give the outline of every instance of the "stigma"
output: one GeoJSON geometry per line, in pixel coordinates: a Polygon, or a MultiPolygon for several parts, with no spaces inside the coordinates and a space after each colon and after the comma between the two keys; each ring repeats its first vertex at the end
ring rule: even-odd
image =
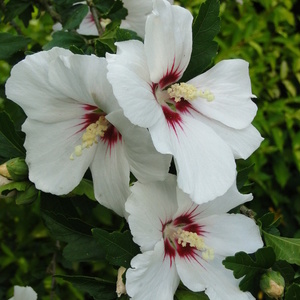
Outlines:
{"type": "Polygon", "coordinates": [[[82,141],[81,145],[79,145],[75,146],[74,151],[71,155],[70,158],[72,161],[74,158],[74,154],[78,157],[82,155],[82,151],[85,149],[89,148],[93,145],[98,143],[99,139],[99,138],[103,137],[108,127],[109,123],[106,119],[105,116],[101,115],[97,121],[93,123],[92,123],[86,128],[84,133],[82,136],[82,141]]]}
{"type": "Polygon", "coordinates": [[[192,101],[199,97],[206,99],[208,101],[213,101],[214,99],[214,95],[207,89],[203,91],[202,90],[198,90],[194,85],[186,83],[178,83],[171,85],[167,90],[170,98],[174,99],[175,102],[178,102],[182,100],[192,101]]]}

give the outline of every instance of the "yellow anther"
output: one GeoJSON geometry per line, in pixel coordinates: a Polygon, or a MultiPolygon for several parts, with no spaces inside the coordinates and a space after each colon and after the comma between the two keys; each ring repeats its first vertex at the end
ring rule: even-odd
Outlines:
{"type": "Polygon", "coordinates": [[[214,100],[214,96],[213,93],[212,93],[208,90],[204,90],[206,91],[199,91],[198,94],[199,97],[204,98],[208,101],[209,101],[209,102],[214,100]]]}
{"type": "Polygon", "coordinates": [[[188,243],[191,247],[195,248],[201,252],[203,259],[208,260],[212,260],[214,257],[214,251],[213,249],[206,246],[203,238],[195,233],[196,232],[191,232],[180,229],[179,228],[175,234],[178,240],[177,239],[178,244],[185,248],[188,243]]]}
{"type": "Polygon", "coordinates": [[[181,101],[181,97],[182,98],[186,100],[194,100],[198,95],[198,91],[196,87],[190,84],[184,83],[175,83],[177,84],[173,84],[167,91],[170,97],[175,99],[173,100],[176,102],[177,102],[181,101]]]}
{"type": "Polygon", "coordinates": [[[198,90],[194,85],[185,83],[177,83],[170,86],[167,90],[168,93],[170,98],[173,98],[175,102],[178,102],[182,100],[180,99],[184,99],[190,101],[191,101],[197,98],[198,97],[204,98],[208,101],[210,101],[214,100],[214,96],[209,90],[201,91],[203,90],[198,90]]]}
{"type": "Polygon", "coordinates": [[[82,144],[80,145],[75,146],[74,151],[71,155],[70,158],[72,161],[74,158],[74,154],[73,156],[74,153],[77,157],[82,155],[82,151],[86,148],[90,148],[94,143],[98,143],[98,141],[99,137],[103,137],[106,130],[107,130],[108,126],[108,122],[105,118],[104,116],[100,116],[98,120],[96,122],[89,125],[82,136],[82,144]]]}

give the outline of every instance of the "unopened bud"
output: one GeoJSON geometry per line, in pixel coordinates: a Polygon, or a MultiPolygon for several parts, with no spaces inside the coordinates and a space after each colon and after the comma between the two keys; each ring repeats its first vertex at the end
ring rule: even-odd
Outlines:
{"type": "Polygon", "coordinates": [[[268,297],[275,299],[279,299],[283,296],[285,285],[285,283],[284,279],[280,273],[276,271],[270,270],[263,274],[260,281],[260,286],[263,292],[267,294],[268,297]]]}
{"type": "Polygon", "coordinates": [[[117,282],[116,287],[116,292],[118,297],[121,297],[122,294],[126,294],[126,288],[122,277],[124,273],[126,270],[127,269],[121,266],[118,270],[117,282]]]}
{"type": "Polygon", "coordinates": [[[7,169],[6,163],[5,163],[1,165],[0,166],[0,175],[4,177],[9,179],[10,177],[10,175],[7,169]]]}
{"type": "Polygon", "coordinates": [[[26,191],[18,191],[16,196],[15,198],[16,204],[20,205],[21,204],[26,204],[34,202],[39,196],[39,194],[40,192],[36,189],[34,184],[30,183],[28,183],[28,187],[24,190],[26,191]]]}
{"type": "Polygon", "coordinates": [[[24,158],[15,158],[10,160],[6,163],[7,169],[10,175],[10,178],[15,181],[21,181],[28,178],[28,167],[26,163],[24,158]]]}
{"type": "Polygon", "coordinates": [[[13,158],[0,166],[0,175],[1,175],[5,177],[14,181],[21,181],[27,178],[28,176],[28,167],[23,158],[13,158]]]}

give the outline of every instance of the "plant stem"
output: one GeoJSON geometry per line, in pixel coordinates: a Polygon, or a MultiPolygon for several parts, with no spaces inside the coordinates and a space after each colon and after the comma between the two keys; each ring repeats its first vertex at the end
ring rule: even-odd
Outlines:
{"type": "Polygon", "coordinates": [[[60,15],[50,6],[47,0],[38,0],[38,1],[45,9],[50,15],[53,19],[53,20],[58,22],[61,23],[62,23],[62,19],[60,15]]]}
{"type": "Polygon", "coordinates": [[[87,4],[90,8],[90,10],[92,14],[99,36],[102,36],[104,32],[104,30],[101,25],[100,22],[100,18],[98,14],[98,12],[95,6],[94,5],[92,0],[87,0],[87,4]]]}

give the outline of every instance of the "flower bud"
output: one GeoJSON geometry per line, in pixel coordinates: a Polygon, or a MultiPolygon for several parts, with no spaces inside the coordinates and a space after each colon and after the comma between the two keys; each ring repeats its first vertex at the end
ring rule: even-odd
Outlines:
{"type": "Polygon", "coordinates": [[[30,183],[28,183],[28,185],[25,191],[18,191],[16,196],[15,198],[16,204],[20,205],[21,204],[26,204],[34,202],[39,196],[39,191],[37,190],[36,189],[34,184],[30,183]]]}
{"type": "Polygon", "coordinates": [[[270,270],[263,274],[260,281],[260,286],[263,292],[267,294],[268,297],[275,299],[279,299],[283,296],[285,285],[285,283],[284,279],[280,273],[276,271],[270,270]]]}
{"type": "Polygon", "coordinates": [[[126,294],[126,288],[122,277],[124,273],[126,270],[127,269],[121,266],[118,270],[117,283],[116,288],[116,292],[118,297],[121,297],[122,294],[126,294]]]}
{"type": "Polygon", "coordinates": [[[14,181],[21,181],[27,178],[28,176],[28,167],[23,158],[13,158],[0,166],[0,174],[14,181]]]}
{"type": "Polygon", "coordinates": [[[6,164],[5,162],[4,164],[0,165],[0,175],[8,179],[10,179],[10,175],[7,169],[6,164]]]}

